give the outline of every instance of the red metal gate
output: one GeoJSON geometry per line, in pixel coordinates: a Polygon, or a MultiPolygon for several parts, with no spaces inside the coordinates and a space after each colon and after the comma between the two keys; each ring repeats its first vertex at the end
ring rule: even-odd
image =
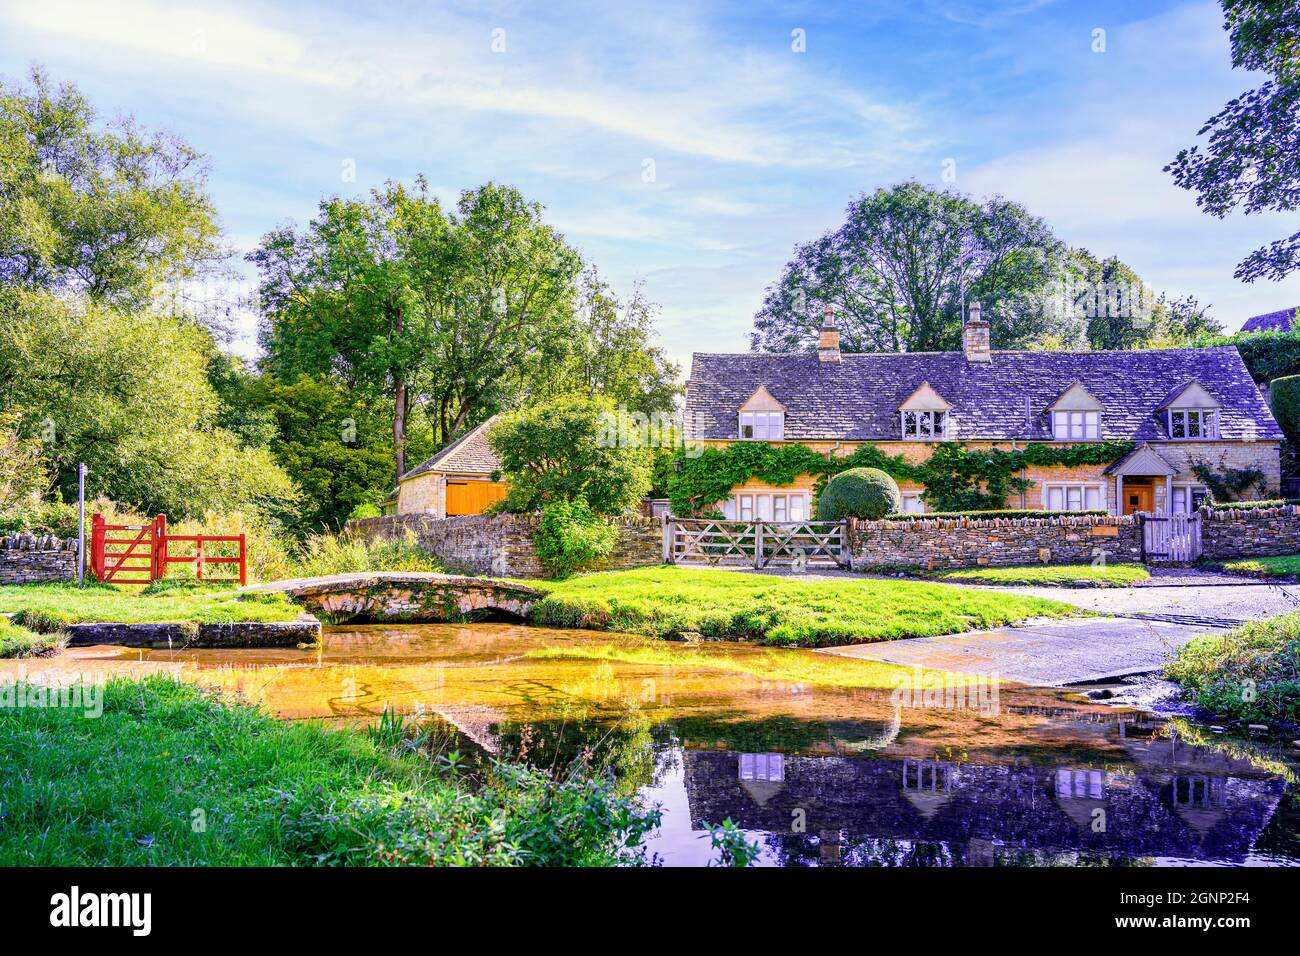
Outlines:
{"type": "Polygon", "coordinates": [[[237,583],[242,586],[247,583],[247,551],[245,535],[168,535],[166,515],[158,515],[145,525],[109,525],[100,513],[92,517],[91,548],[91,571],[95,578],[105,583],[128,584],[145,584],[165,578],[169,564],[184,563],[193,565],[197,579],[201,581],[237,583]],[[209,577],[205,568],[215,564],[238,564],[238,576],[209,577]],[[210,554],[207,547],[220,544],[237,545],[237,555],[210,554]],[[172,550],[174,545],[192,545],[192,554],[179,554],[172,550]],[[114,533],[124,533],[123,537],[109,537],[114,533]]]}

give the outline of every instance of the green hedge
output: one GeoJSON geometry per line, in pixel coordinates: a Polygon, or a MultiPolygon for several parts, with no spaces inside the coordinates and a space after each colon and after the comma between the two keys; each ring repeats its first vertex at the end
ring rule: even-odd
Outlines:
{"type": "Polygon", "coordinates": [[[1300,375],[1289,375],[1272,380],[1270,387],[1270,398],[1273,414],[1289,440],[1294,442],[1300,439],[1300,375]]]}
{"type": "Polygon", "coordinates": [[[1269,382],[1277,378],[1300,374],[1300,331],[1280,332],[1237,333],[1233,335],[1206,337],[1195,341],[1195,347],[1214,347],[1233,346],[1237,348],[1254,380],[1259,383],[1269,382]]]}
{"type": "Polygon", "coordinates": [[[1300,505],[1300,499],[1294,498],[1287,499],[1273,499],[1253,501],[1242,501],[1216,502],[1209,505],[1210,509],[1214,511],[1241,510],[1250,510],[1282,507],[1288,505],[1300,505]]]}

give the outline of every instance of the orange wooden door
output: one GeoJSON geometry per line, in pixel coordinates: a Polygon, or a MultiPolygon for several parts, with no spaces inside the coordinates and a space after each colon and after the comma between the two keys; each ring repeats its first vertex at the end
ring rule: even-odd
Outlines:
{"type": "Polygon", "coordinates": [[[1137,485],[1133,486],[1125,485],[1124,490],[1125,499],[1123,513],[1127,516],[1139,511],[1150,513],[1154,511],[1154,487],[1150,485],[1137,485]]]}
{"type": "Polygon", "coordinates": [[[509,486],[503,482],[475,481],[458,481],[448,480],[446,487],[446,516],[452,516],[480,514],[490,505],[505,498],[509,486]]]}

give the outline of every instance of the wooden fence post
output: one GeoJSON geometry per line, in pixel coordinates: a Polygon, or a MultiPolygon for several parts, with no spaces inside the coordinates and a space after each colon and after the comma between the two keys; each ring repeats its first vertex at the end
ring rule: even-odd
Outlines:
{"type": "Polygon", "coordinates": [[[662,562],[665,564],[671,563],[672,553],[672,542],[673,526],[670,514],[666,514],[661,517],[662,533],[662,562]]]}
{"type": "Polygon", "coordinates": [[[247,582],[246,563],[247,556],[246,551],[246,535],[241,533],[239,540],[239,564],[240,586],[245,586],[247,582]]]}

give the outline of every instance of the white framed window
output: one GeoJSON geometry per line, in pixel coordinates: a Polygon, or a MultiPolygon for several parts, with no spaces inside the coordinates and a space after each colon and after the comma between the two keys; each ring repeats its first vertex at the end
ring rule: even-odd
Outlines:
{"type": "Polygon", "coordinates": [[[1208,497],[1208,493],[1204,487],[1196,484],[1184,483],[1176,483],[1172,485],[1169,510],[1174,513],[1191,513],[1197,511],[1204,503],[1208,497]]]}
{"type": "Polygon", "coordinates": [[[1075,410],[1053,412],[1053,433],[1055,440],[1061,441],[1100,440],[1100,415],[1099,411],[1075,410]]]}
{"type": "Polygon", "coordinates": [[[784,755],[780,753],[763,753],[759,754],[743,753],[739,755],[738,780],[747,781],[780,782],[784,781],[784,755]]]}
{"type": "Polygon", "coordinates": [[[1075,770],[1062,768],[1057,770],[1056,781],[1056,793],[1059,798],[1083,798],[1096,800],[1103,799],[1105,795],[1105,783],[1101,770],[1075,770]]]}
{"type": "Polygon", "coordinates": [[[944,440],[947,434],[948,416],[947,412],[939,410],[932,411],[901,411],[900,416],[902,438],[906,440],[918,440],[925,441],[944,440]]]}
{"type": "Polygon", "coordinates": [[[902,492],[901,495],[902,502],[901,507],[901,512],[907,514],[918,514],[926,512],[925,505],[920,492],[902,492]]]}
{"type": "Polygon", "coordinates": [[[741,411],[739,415],[739,438],[743,440],[780,441],[784,439],[784,413],[779,411],[760,412],[749,412],[741,411]]]}
{"type": "Polygon", "coordinates": [[[809,495],[805,492],[738,492],[726,501],[723,508],[725,517],[731,520],[750,521],[758,520],[779,522],[807,520],[809,513],[809,495]]]}
{"type": "Polygon", "coordinates": [[[1169,434],[1172,439],[1208,439],[1217,437],[1217,415],[1215,409],[1171,409],[1169,413],[1169,434]]]}
{"type": "Polygon", "coordinates": [[[1082,483],[1049,483],[1043,485],[1043,509],[1051,511],[1072,511],[1105,510],[1105,488],[1104,484],[1082,483]]]}

